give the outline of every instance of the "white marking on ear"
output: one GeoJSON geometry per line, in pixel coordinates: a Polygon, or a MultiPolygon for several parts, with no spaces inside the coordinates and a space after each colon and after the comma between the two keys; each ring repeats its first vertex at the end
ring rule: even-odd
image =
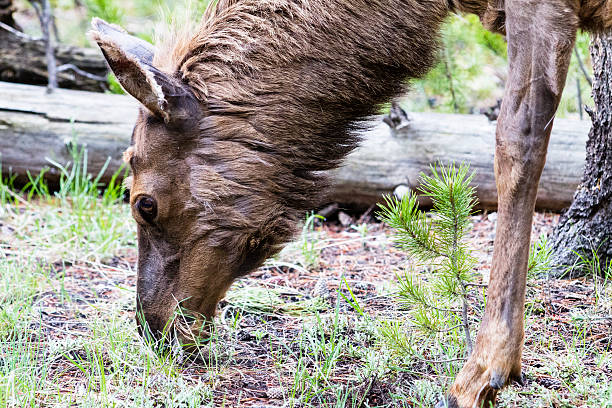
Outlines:
{"type": "Polygon", "coordinates": [[[156,97],[157,106],[160,110],[157,112],[152,112],[157,114],[161,113],[165,122],[168,123],[170,120],[170,116],[168,112],[168,105],[163,89],[162,85],[157,82],[153,73],[148,70],[144,70],[143,72],[147,81],[151,87],[151,89],[156,97]]]}
{"type": "Polygon", "coordinates": [[[107,23],[100,19],[93,19],[92,24],[92,29],[89,34],[93,40],[97,42],[110,66],[123,88],[143,105],[154,115],[163,120],[167,124],[171,124],[179,126],[192,126],[197,122],[197,118],[201,112],[201,108],[190,87],[184,83],[177,76],[160,71],[153,63],[156,50],[151,44],[128,34],[121,28],[107,23]]]}

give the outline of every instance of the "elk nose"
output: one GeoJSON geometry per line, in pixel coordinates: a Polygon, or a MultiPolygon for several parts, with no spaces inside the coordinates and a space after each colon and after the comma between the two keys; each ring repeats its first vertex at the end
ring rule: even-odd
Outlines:
{"type": "Polygon", "coordinates": [[[171,330],[165,330],[166,322],[158,316],[154,315],[148,315],[143,313],[136,316],[137,326],[139,334],[142,338],[154,345],[161,346],[170,346],[172,340],[171,338],[171,330]]]}

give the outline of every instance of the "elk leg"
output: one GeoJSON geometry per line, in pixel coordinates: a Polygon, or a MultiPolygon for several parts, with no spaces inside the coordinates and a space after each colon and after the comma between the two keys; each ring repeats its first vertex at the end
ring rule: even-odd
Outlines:
{"type": "Polygon", "coordinates": [[[577,26],[576,13],[560,1],[522,0],[506,0],[506,27],[508,35],[509,75],[497,128],[496,141],[495,170],[498,193],[498,220],[494,249],[491,277],[488,290],[486,309],[476,341],[476,347],[450,389],[447,399],[437,406],[467,408],[492,406],[499,390],[509,382],[521,379],[521,360],[524,337],[524,310],[526,279],[532,221],[539,179],[544,165],[553,119],[559,103],[566,77],[577,26]]]}

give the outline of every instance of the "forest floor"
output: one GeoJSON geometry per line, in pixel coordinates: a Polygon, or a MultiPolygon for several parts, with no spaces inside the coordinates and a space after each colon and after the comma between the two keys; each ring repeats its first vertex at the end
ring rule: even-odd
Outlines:
{"type": "MultiPolygon", "coordinates": [[[[270,263],[235,284],[220,305],[212,338],[195,355],[176,350],[165,352],[138,337],[135,321],[136,252],[129,211],[124,204],[114,204],[108,214],[98,209],[94,218],[85,211],[81,217],[67,219],[68,209],[56,203],[32,203],[24,201],[0,208],[0,407],[62,407],[67,406],[224,407],[432,407],[460,369],[466,354],[462,327],[444,327],[454,316],[438,319],[437,330],[424,330],[414,321],[414,315],[398,295],[398,279],[409,266],[405,254],[393,246],[390,230],[368,216],[339,223],[321,223],[307,231],[270,263]]],[[[500,407],[612,407],[612,284],[590,276],[572,280],[549,280],[544,277],[529,277],[524,363],[525,385],[512,385],[500,395],[500,407]]],[[[469,241],[478,260],[477,283],[487,285],[496,213],[474,215],[469,241]]],[[[537,213],[532,236],[548,234],[559,216],[537,213]]],[[[481,287],[471,296],[470,322],[475,333],[484,300],[481,287]]]]}
{"type": "MultiPolygon", "coordinates": [[[[193,356],[176,349],[167,352],[139,337],[135,323],[136,267],[135,228],[127,207],[116,197],[99,199],[97,187],[85,192],[78,180],[63,197],[32,187],[41,199],[11,193],[0,179],[0,407],[26,407],[432,407],[451,384],[468,353],[458,314],[432,314],[428,331],[417,322],[414,309],[403,300],[398,283],[403,275],[416,272],[426,286],[431,270],[413,270],[405,254],[393,246],[392,232],[369,216],[346,220],[345,227],[336,222],[321,223],[306,231],[281,254],[254,273],[235,283],[218,309],[213,337],[193,356]]],[[[591,273],[584,278],[571,280],[546,279],[544,275],[528,277],[524,360],[525,385],[512,384],[499,395],[499,407],[612,407],[612,282],[591,273]]],[[[444,32],[450,65],[441,64],[425,79],[414,84],[412,109],[452,111],[457,101],[462,111],[489,106],[502,93],[506,62],[505,53],[491,49],[492,39],[474,18],[454,17],[444,32]],[[448,78],[454,80],[459,101],[450,100],[448,78]]],[[[74,9],[70,1],[56,10],[62,39],[91,46],[85,35],[92,14],[124,24],[129,30],[151,38],[158,2],[132,0],[121,2],[107,0],[101,10],[74,9]],[[116,9],[139,15],[123,18],[111,15],[116,9]]],[[[479,285],[471,294],[470,323],[475,336],[484,303],[484,286],[488,283],[496,213],[474,215],[469,241],[478,260],[474,279],[479,285]]],[[[577,93],[590,94],[574,59],[560,114],[576,116],[577,93]]],[[[558,215],[537,213],[532,234],[534,240],[551,232],[558,215]]],[[[33,35],[38,35],[36,18],[25,2],[20,2],[20,23],[33,35]]],[[[587,35],[579,36],[578,47],[588,66],[587,35]]],[[[588,267],[598,271],[596,260],[587,259],[588,267]]]]}

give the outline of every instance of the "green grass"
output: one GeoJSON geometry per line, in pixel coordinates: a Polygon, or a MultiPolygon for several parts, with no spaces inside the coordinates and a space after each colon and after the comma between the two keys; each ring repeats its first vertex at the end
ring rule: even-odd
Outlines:
{"type": "MultiPolygon", "coordinates": [[[[329,295],[314,296],[298,282],[324,269],[329,251],[347,252],[347,248],[363,253],[379,251],[386,256],[399,256],[389,245],[391,233],[373,225],[349,228],[343,238],[329,237],[307,217],[302,237],[250,279],[242,280],[234,286],[221,306],[211,341],[201,344],[197,355],[188,355],[176,348],[168,351],[138,336],[134,319],[134,229],[120,185],[102,186],[96,178],[87,175],[84,150],[73,148],[74,165],[61,168],[62,180],[59,191],[52,194],[40,177],[33,177],[23,190],[15,191],[9,176],[1,183],[0,228],[0,407],[115,406],[164,406],[168,407],[243,406],[253,399],[245,389],[264,387],[266,396],[279,406],[306,407],[432,406],[460,369],[467,352],[461,327],[427,329],[411,319],[411,307],[397,300],[403,281],[386,288],[384,282],[366,297],[350,269],[336,271],[338,277],[329,295]],[[279,268],[290,269],[296,280],[293,284],[279,274],[279,268]],[[276,270],[272,282],[265,276],[276,270]],[[133,261],[116,261],[125,255],[133,261]]],[[[501,406],[606,406],[611,398],[612,355],[605,329],[612,309],[612,288],[596,257],[584,257],[584,264],[595,272],[591,279],[578,282],[586,300],[566,313],[548,313],[557,293],[571,293],[577,283],[537,281],[538,272],[530,274],[525,360],[528,387],[511,387],[500,395],[501,406]]],[[[545,269],[545,240],[535,244],[531,264],[545,269]]],[[[422,285],[433,284],[425,278],[422,285]]]]}
{"type": "MultiPolygon", "coordinates": [[[[58,192],[52,192],[39,175],[31,175],[25,188],[15,189],[13,176],[0,181],[0,407],[155,407],[245,406],[268,400],[274,406],[301,407],[370,407],[433,406],[460,369],[466,353],[462,328],[433,323],[436,330],[426,330],[412,320],[412,309],[397,299],[403,283],[394,278],[407,265],[387,260],[402,258],[391,244],[390,233],[376,225],[360,224],[338,236],[315,224],[316,215],[307,216],[301,237],[254,275],[237,283],[221,304],[211,341],[202,345],[194,357],[177,350],[165,351],[138,336],[135,321],[135,227],[118,182],[103,187],[97,175],[87,176],[86,152],[73,145],[73,166],[58,167],[63,179],[58,192]],[[330,294],[312,295],[315,282],[329,287],[330,294]]],[[[612,311],[612,265],[601,265],[596,256],[585,254],[582,265],[593,272],[588,279],[568,282],[540,280],[546,273],[545,244],[539,243],[532,254],[526,313],[527,339],[524,362],[528,386],[507,388],[500,396],[500,406],[569,407],[612,407],[610,331],[612,311]]],[[[502,88],[497,76],[507,64],[503,40],[482,30],[473,17],[455,17],[445,29],[448,62],[455,81],[458,110],[465,113],[480,100],[494,103],[502,88]]],[[[173,7],[176,2],[95,0],[101,11],[94,13],[125,24],[145,38],[151,38],[155,20],[161,19],[160,9],[173,7]]],[[[430,110],[425,97],[437,97],[437,111],[452,111],[446,66],[440,65],[425,80],[414,82],[413,110],[430,110]]],[[[73,0],[57,0],[63,40],[86,45],[87,11],[75,13],[73,0]]],[[[575,114],[575,79],[580,76],[574,60],[560,115],[575,114]]],[[[579,49],[588,64],[586,36],[579,36],[579,49]]],[[[484,304],[482,290],[473,301],[484,304]]],[[[481,317],[474,312],[470,317],[476,324],[481,317]]]]}
{"type": "Polygon", "coordinates": [[[52,194],[42,176],[46,171],[35,177],[29,175],[29,181],[21,190],[19,195],[11,191],[12,177],[0,183],[0,201],[4,204],[0,214],[11,221],[13,238],[19,242],[19,248],[10,248],[14,252],[32,251],[47,262],[85,260],[99,263],[111,257],[121,248],[133,245],[135,230],[129,215],[129,208],[121,204],[124,192],[120,182],[120,176],[124,174],[123,168],[116,172],[107,186],[102,186],[99,181],[106,169],[106,165],[96,177],[89,176],[87,169],[87,151],[77,146],[76,139],[71,143],[72,164],[66,167],[50,161],[60,173],[59,190],[52,194]],[[36,206],[38,211],[29,211],[36,206]],[[31,201],[36,196],[36,202],[31,201]]]}
{"type": "MultiPolygon", "coordinates": [[[[122,202],[120,187],[105,194],[95,178],[85,176],[82,169],[64,168],[64,188],[57,193],[28,196],[33,188],[47,192],[40,180],[19,193],[2,184],[6,196],[0,216],[0,407],[54,407],[75,405],[81,407],[164,406],[168,407],[245,406],[254,402],[250,389],[265,389],[258,396],[276,406],[299,407],[371,407],[432,406],[457,373],[466,354],[461,327],[431,333],[411,321],[409,308],[396,300],[398,287],[378,281],[379,289],[363,291],[353,269],[333,271],[330,297],[310,297],[310,290],[299,283],[324,269],[331,250],[338,250],[340,257],[352,257],[350,250],[400,256],[390,245],[390,234],[373,225],[359,231],[348,230],[342,238],[327,236],[322,229],[305,228],[305,237],[254,276],[235,285],[220,308],[211,342],[201,345],[198,356],[187,355],[176,349],[166,352],[138,336],[134,319],[135,273],[133,269],[135,236],[127,205],[122,202]],[[308,265],[302,253],[304,238],[319,255],[317,263],[308,265]],[[285,279],[279,268],[292,270],[285,279]]],[[[612,355],[602,336],[612,305],[612,292],[610,282],[586,280],[579,284],[592,296],[597,288],[597,300],[562,314],[547,312],[557,292],[546,285],[566,285],[536,280],[530,282],[525,359],[528,387],[512,387],[501,394],[501,406],[606,406],[611,396],[612,355]]]]}

